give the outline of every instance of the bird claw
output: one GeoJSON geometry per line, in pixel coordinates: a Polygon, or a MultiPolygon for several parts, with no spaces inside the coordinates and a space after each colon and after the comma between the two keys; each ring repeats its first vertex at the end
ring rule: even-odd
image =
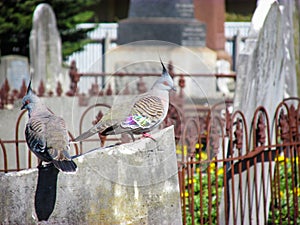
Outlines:
{"type": "Polygon", "coordinates": [[[40,161],[40,162],[37,166],[38,169],[41,169],[51,167],[55,165],[51,162],[46,162],[40,161]]]}
{"type": "Polygon", "coordinates": [[[143,133],[142,136],[144,138],[149,138],[153,140],[154,142],[158,142],[150,135],[152,134],[147,133],[143,133]]]}

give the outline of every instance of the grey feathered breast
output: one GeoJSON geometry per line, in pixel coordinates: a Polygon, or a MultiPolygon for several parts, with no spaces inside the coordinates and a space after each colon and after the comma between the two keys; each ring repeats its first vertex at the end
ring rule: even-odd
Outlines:
{"type": "Polygon", "coordinates": [[[35,118],[37,117],[31,117],[28,122],[26,126],[25,133],[26,138],[29,148],[40,158],[45,161],[52,161],[53,159],[58,160],[62,160],[66,159],[65,153],[68,149],[68,137],[66,127],[63,119],[52,114],[48,114],[47,116],[41,117],[35,118]]]}

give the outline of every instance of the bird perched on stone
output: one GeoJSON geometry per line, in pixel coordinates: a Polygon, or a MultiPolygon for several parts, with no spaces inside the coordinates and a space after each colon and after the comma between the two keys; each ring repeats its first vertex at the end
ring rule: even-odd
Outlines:
{"type": "Polygon", "coordinates": [[[169,90],[176,90],[172,78],[161,61],[161,63],[163,68],[161,77],[157,80],[149,91],[149,92],[139,95],[132,99],[126,101],[121,104],[113,105],[111,109],[105,114],[99,122],[87,131],[73,140],[76,142],[81,141],[97,133],[105,136],[108,135],[128,133],[134,141],[134,134],[142,134],[146,137],[152,137],[147,132],[151,131],[161,123],[165,118],[167,114],[169,105],[169,90]]]}
{"type": "Polygon", "coordinates": [[[49,110],[33,92],[31,88],[31,79],[27,89],[26,95],[22,99],[22,109],[27,109],[28,113],[29,119],[26,125],[25,132],[26,141],[29,148],[40,160],[39,167],[43,161],[53,163],[55,167],[64,172],[75,172],[77,168],[76,164],[72,160],[68,152],[70,148],[68,135],[66,127],[64,120],[60,117],[55,115],[51,112],[49,110]]]}

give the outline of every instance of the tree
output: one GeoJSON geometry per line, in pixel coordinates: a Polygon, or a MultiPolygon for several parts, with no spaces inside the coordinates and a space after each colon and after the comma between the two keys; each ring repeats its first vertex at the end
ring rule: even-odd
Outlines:
{"type": "Polygon", "coordinates": [[[74,52],[82,50],[84,45],[90,41],[87,37],[87,33],[93,29],[75,29],[77,24],[89,22],[95,22],[94,12],[86,9],[94,7],[92,5],[97,5],[101,0],[44,0],[2,0],[0,3],[0,43],[1,55],[17,54],[29,57],[29,38],[32,25],[32,19],[33,13],[37,5],[41,3],[48,3],[52,7],[57,19],[57,25],[62,41],[62,50],[63,58],[65,59],[74,52]]]}

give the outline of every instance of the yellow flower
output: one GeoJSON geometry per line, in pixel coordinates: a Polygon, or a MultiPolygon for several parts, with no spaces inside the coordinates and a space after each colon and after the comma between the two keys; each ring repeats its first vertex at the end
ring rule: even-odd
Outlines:
{"type": "Polygon", "coordinates": [[[179,155],[183,153],[184,155],[188,154],[187,153],[187,146],[185,146],[187,145],[183,146],[183,152],[182,151],[182,146],[178,145],[176,149],[176,154],[180,154],[179,155]]]}
{"type": "Polygon", "coordinates": [[[185,155],[187,155],[187,146],[185,145],[183,146],[184,154],[185,155]]]}
{"type": "Polygon", "coordinates": [[[276,162],[283,162],[285,159],[286,158],[282,155],[281,155],[276,158],[275,159],[276,162]]]}
{"type": "Polygon", "coordinates": [[[200,159],[203,160],[207,160],[207,158],[208,158],[206,153],[205,152],[201,152],[200,155],[200,159]]]}
{"type": "Polygon", "coordinates": [[[219,175],[223,175],[224,171],[223,167],[221,167],[220,169],[219,167],[217,174],[219,175]]]}
{"type": "Polygon", "coordinates": [[[298,155],[297,157],[293,157],[292,160],[292,162],[295,162],[295,160],[297,165],[299,162],[299,160],[298,155]]]}
{"type": "Polygon", "coordinates": [[[289,158],[285,158],[285,161],[288,162],[291,160],[289,158]]]}
{"type": "Polygon", "coordinates": [[[298,187],[295,187],[294,190],[295,195],[297,192],[297,196],[300,196],[300,187],[296,188],[298,187]]]}
{"type": "MultiPolygon", "coordinates": [[[[184,196],[184,197],[188,197],[189,195],[188,191],[185,191],[184,196]]],[[[183,193],[181,193],[181,197],[183,197],[183,193]]]]}
{"type": "Polygon", "coordinates": [[[194,177],[193,179],[189,179],[189,184],[195,183],[196,181],[196,179],[194,177]]]}
{"type": "Polygon", "coordinates": [[[203,144],[201,143],[202,144],[196,143],[195,148],[198,149],[199,149],[203,148],[203,144]]]}

